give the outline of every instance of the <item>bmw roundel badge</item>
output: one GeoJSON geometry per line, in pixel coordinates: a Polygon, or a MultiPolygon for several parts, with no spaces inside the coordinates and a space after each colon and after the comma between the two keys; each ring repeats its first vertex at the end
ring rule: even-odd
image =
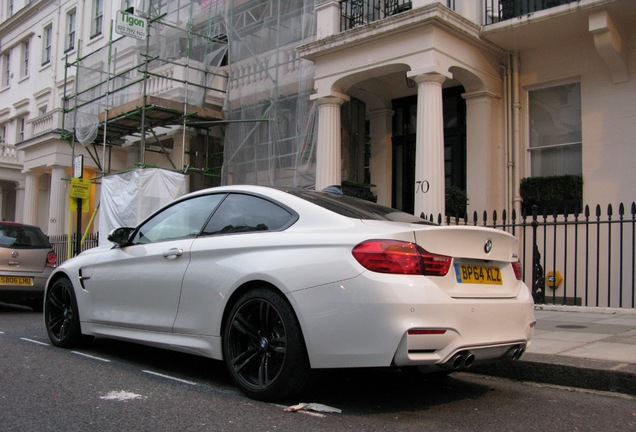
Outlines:
{"type": "Polygon", "coordinates": [[[487,254],[491,252],[492,248],[492,242],[489,238],[485,244],[484,246],[484,250],[487,254]]]}

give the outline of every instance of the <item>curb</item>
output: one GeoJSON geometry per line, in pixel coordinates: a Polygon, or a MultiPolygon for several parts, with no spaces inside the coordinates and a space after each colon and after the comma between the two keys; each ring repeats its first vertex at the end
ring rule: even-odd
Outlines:
{"type": "Polygon", "coordinates": [[[619,393],[636,396],[636,364],[632,364],[563,357],[556,358],[548,355],[525,353],[521,360],[500,362],[491,364],[475,365],[468,372],[517,380],[564,386],[619,393]]]}

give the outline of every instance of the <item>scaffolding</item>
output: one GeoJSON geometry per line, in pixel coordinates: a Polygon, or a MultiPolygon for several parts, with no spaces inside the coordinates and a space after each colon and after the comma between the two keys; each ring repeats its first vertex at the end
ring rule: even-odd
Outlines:
{"type": "Polygon", "coordinates": [[[296,46],[315,36],[314,0],[208,0],[194,1],[172,0],[138,0],[129,14],[147,19],[147,37],[140,39],[114,34],[111,23],[108,43],[85,55],[78,50],[75,59],[66,59],[63,137],[74,146],[77,142],[84,146],[102,175],[113,173],[113,152],[124,151],[133,165],[157,166],[189,174],[201,174],[198,181],[191,177],[190,190],[214,185],[242,183],[308,187],[314,184],[315,142],[315,121],[317,114],[309,96],[313,85],[313,63],[298,57],[296,46]]]}

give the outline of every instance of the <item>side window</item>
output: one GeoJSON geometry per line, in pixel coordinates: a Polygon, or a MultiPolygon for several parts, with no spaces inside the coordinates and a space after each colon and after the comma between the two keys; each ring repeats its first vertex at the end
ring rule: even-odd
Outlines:
{"type": "Polygon", "coordinates": [[[285,209],[274,203],[264,199],[254,196],[242,194],[231,194],[225,199],[204,229],[202,234],[204,235],[264,231],[273,231],[281,229],[290,224],[294,219],[294,215],[285,209]]]}
{"type": "Polygon", "coordinates": [[[165,209],[142,225],[137,231],[131,243],[134,244],[143,244],[194,237],[198,235],[209,216],[223,199],[226,196],[223,194],[201,196],[177,203],[165,209]]]}

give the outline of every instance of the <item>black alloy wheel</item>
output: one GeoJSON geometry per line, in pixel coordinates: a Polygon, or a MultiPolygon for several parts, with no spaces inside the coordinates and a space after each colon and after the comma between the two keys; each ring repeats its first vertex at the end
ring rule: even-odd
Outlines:
{"type": "Polygon", "coordinates": [[[279,400],[288,398],[305,390],[310,382],[310,371],[304,342],[298,321],[290,305],[277,293],[267,289],[255,289],[246,293],[234,304],[225,327],[223,342],[224,359],[229,372],[244,393],[250,397],[261,400],[279,400]]]}
{"type": "Polygon", "coordinates": [[[69,348],[77,345],[82,338],[77,303],[73,289],[70,281],[64,277],[54,282],[52,286],[47,290],[44,305],[44,313],[45,323],[48,335],[53,345],[65,348],[69,348]]]}

